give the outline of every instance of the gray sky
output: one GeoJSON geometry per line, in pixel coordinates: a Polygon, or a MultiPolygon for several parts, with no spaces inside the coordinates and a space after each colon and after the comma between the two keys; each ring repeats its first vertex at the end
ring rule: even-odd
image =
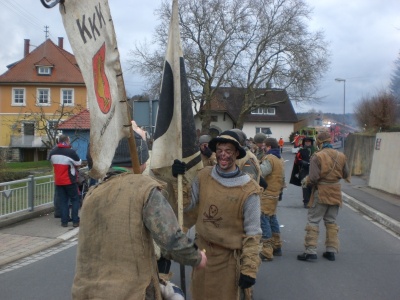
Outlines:
{"type": "MultiPolygon", "coordinates": [[[[318,95],[322,100],[322,104],[304,105],[294,105],[296,112],[303,112],[312,108],[326,112],[343,114],[343,82],[335,82],[334,78],[341,78],[346,79],[346,113],[353,112],[354,104],[365,96],[374,95],[379,91],[388,87],[393,68],[400,51],[400,0],[308,0],[307,3],[314,9],[312,17],[309,21],[310,30],[323,30],[329,45],[331,64],[329,70],[321,80],[318,95]]],[[[48,10],[41,5],[40,0],[26,0],[22,1],[0,0],[0,27],[1,31],[0,40],[0,74],[7,70],[6,66],[21,59],[23,55],[23,49],[24,39],[30,39],[32,45],[38,45],[45,41],[44,25],[49,26],[50,38],[56,43],[59,36],[64,37],[64,48],[72,52],[66,37],[58,7],[48,10]]],[[[155,26],[157,22],[154,15],[154,9],[158,7],[162,0],[149,1],[129,0],[109,0],[112,16],[114,20],[121,61],[124,70],[126,69],[129,50],[133,48],[135,43],[146,40],[151,41],[155,26]]],[[[142,93],[143,82],[137,75],[124,71],[124,78],[126,87],[130,95],[142,93]]]]}

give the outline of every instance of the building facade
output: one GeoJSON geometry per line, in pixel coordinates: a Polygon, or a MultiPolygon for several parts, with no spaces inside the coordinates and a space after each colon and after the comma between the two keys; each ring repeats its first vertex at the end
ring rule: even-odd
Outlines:
{"type": "Polygon", "coordinates": [[[47,159],[47,151],[53,144],[51,137],[57,135],[57,126],[63,120],[87,108],[87,98],[86,87],[80,70],[74,56],[63,48],[63,38],[58,38],[58,46],[49,39],[31,51],[30,39],[25,40],[22,59],[7,66],[8,70],[0,76],[0,147],[2,154],[7,160],[20,161],[34,161],[47,159]]]}

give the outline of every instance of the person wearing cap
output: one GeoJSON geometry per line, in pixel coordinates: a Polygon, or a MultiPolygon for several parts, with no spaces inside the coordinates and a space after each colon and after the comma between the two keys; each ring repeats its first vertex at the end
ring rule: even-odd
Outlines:
{"type": "MultiPolygon", "coordinates": [[[[309,173],[309,169],[310,159],[312,155],[313,155],[315,151],[315,147],[313,145],[314,139],[311,137],[305,137],[302,142],[302,146],[296,155],[294,162],[291,176],[290,183],[301,187],[301,182],[309,173]]],[[[304,208],[308,208],[308,205],[311,193],[311,189],[310,185],[305,187],[302,187],[303,205],[304,208]]]]}
{"type": "Polygon", "coordinates": [[[335,261],[335,255],[339,249],[339,241],[338,234],[339,228],[336,222],[339,208],[342,204],[342,199],[340,179],[344,179],[349,181],[350,174],[348,169],[346,156],[342,153],[332,148],[331,141],[331,135],[327,132],[323,132],[318,134],[316,142],[319,149],[311,158],[310,162],[309,175],[302,180],[303,186],[312,186],[312,192],[309,204],[308,217],[308,222],[305,228],[306,233],[305,238],[305,252],[297,256],[298,260],[305,261],[317,259],[317,250],[319,230],[319,223],[323,218],[326,228],[326,236],[325,245],[326,249],[322,256],[330,261],[335,261]]]}
{"type": "Polygon", "coordinates": [[[261,217],[262,239],[262,249],[260,253],[261,260],[268,261],[273,260],[274,255],[277,256],[282,256],[282,245],[278,220],[276,215],[277,205],[285,185],[285,174],[284,161],[281,157],[280,153],[279,144],[275,138],[267,138],[265,142],[267,153],[260,166],[262,173],[262,175],[267,183],[267,189],[261,194],[261,217]]]}
{"type": "Polygon", "coordinates": [[[217,165],[210,167],[206,167],[199,171],[192,184],[192,196],[190,205],[186,210],[197,208],[199,212],[196,223],[196,243],[200,249],[205,249],[208,257],[206,268],[193,270],[191,285],[192,298],[196,300],[203,299],[220,299],[225,300],[238,299],[239,294],[251,294],[251,288],[255,283],[260,262],[259,253],[259,245],[261,236],[260,219],[260,200],[259,196],[261,189],[257,182],[252,179],[249,175],[241,171],[235,161],[246,156],[246,151],[240,146],[238,134],[231,131],[226,131],[209,142],[209,148],[216,153],[217,165]]]}
{"type": "Polygon", "coordinates": [[[262,160],[266,153],[265,145],[265,141],[267,138],[265,134],[261,132],[259,132],[254,136],[253,141],[256,147],[255,148],[255,154],[259,162],[261,163],[262,160]]]}
{"type": "Polygon", "coordinates": [[[204,168],[206,166],[212,166],[216,164],[216,158],[215,153],[210,150],[208,146],[209,141],[211,140],[211,136],[209,135],[201,135],[199,138],[199,145],[201,154],[201,158],[203,163],[204,168]]]}

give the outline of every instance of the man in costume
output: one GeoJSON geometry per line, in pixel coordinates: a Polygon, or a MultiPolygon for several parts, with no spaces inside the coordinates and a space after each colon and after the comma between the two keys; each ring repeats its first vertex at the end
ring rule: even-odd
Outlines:
{"type": "Polygon", "coordinates": [[[193,300],[209,299],[228,300],[239,299],[241,294],[248,294],[250,289],[255,283],[260,262],[259,253],[259,245],[261,236],[260,219],[260,202],[259,195],[261,188],[249,175],[241,171],[236,164],[236,160],[244,157],[246,153],[239,143],[237,133],[230,131],[225,131],[219,136],[211,140],[209,144],[210,149],[216,153],[217,165],[213,167],[206,167],[200,170],[192,185],[192,195],[191,204],[187,210],[197,207],[199,212],[196,224],[196,243],[200,249],[205,249],[208,259],[206,268],[193,270],[191,286],[193,300]]]}
{"type": "Polygon", "coordinates": [[[73,299],[162,299],[153,240],[162,248],[163,253],[168,253],[171,258],[180,263],[198,268],[204,268],[207,260],[205,253],[198,250],[197,246],[182,232],[174,213],[164,194],[165,184],[146,175],[127,173],[119,175],[115,175],[90,189],[86,197],[82,208],[77,255],[77,265],[72,290],[73,299]]]}
{"type": "MultiPolygon", "coordinates": [[[[309,173],[309,169],[310,159],[312,155],[313,155],[315,151],[315,147],[313,145],[314,139],[311,137],[305,137],[302,142],[302,146],[296,155],[294,162],[291,176],[290,183],[301,187],[301,182],[309,173]]],[[[311,193],[311,186],[307,186],[302,188],[303,204],[304,208],[308,208],[308,205],[311,193]]]]}
{"type": "Polygon", "coordinates": [[[260,254],[261,260],[273,260],[274,255],[277,256],[282,256],[282,244],[280,236],[280,229],[276,214],[277,206],[281,194],[285,185],[284,162],[280,154],[280,148],[276,139],[274,138],[267,138],[265,142],[267,154],[263,159],[261,166],[262,175],[267,183],[267,189],[261,194],[261,217],[262,239],[262,249],[260,254]]]}
{"type": "Polygon", "coordinates": [[[265,141],[267,137],[264,133],[260,132],[256,134],[253,139],[255,146],[256,146],[254,150],[255,150],[254,154],[255,154],[259,162],[261,163],[263,157],[265,156],[266,152],[265,145],[265,141]]]}
{"type": "Polygon", "coordinates": [[[342,199],[340,179],[348,179],[350,175],[346,161],[346,156],[342,153],[332,148],[331,141],[331,135],[327,132],[323,132],[317,135],[317,144],[320,151],[316,152],[311,158],[309,175],[302,181],[303,186],[312,186],[312,194],[310,200],[308,214],[308,223],[305,229],[306,233],[305,238],[305,252],[297,256],[297,259],[304,261],[317,259],[317,249],[319,230],[319,223],[323,218],[326,228],[326,243],[325,241],[326,250],[323,254],[323,257],[331,261],[335,261],[335,254],[338,253],[339,245],[338,232],[339,228],[336,223],[339,208],[342,204],[342,199]]]}

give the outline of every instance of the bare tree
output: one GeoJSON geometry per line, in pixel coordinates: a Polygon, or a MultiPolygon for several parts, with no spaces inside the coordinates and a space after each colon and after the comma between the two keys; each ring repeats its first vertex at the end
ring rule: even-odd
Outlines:
{"type": "Polygon", "coordinates": [[[356,104],[355,111],[354,109],[356,119],[359,126],[364,128],[367,130],[375,132],[380,131],[385,131],[394,126],[396,121],[396,115],[397,103],[395,97],[391,93],[384,91],[380,91],[376,96],[368,97],[364,97],[360,102],[356,104]]]}
{"type": "MultiPolygon", "coordinates": [[[[207,131],[211,121],[209,113],[216,89],[223,86],[232,86],[246,89],[245,97],[237,126],[241,128],[245,116],[256,108],[273,104],[256,101],[262,97],[268,100],[265,89],[270,86],[287,90],[289,97],[297,101],[317,101],[313,96],[316,90],[318,81],[328,65],[327,45],[321,32],[310,33],[305,21],[310,18],[311,11],[303,0],[180,0],[180,9],[181,34],[189,84],[197,112],[202,107],[202,131],[207,131]]],[[[159,47],[151,53],[148,45],[139,45],[132,52],[131,66],[145,76],[153,86],[159,86],[161,75],[163,56],[160,49],[165,49],[169,21],[171,12],[170,1],[164,1],[157,12],[161,21],[154,37],[154,43],[159,47]]]]}
{"type": "MultiPolygon", "coordinates": [[[[56,110],[50,113],[46,112],[43,106],[39,106],[34,109],[27,107],[27,110],[25,112],[21,112],[17,121],[11,125],[12,131],[20,131],[19,125],[20,127],[21,121],[29,121],[34,123],[36,132],[41,136],[41,140],[45,147],[49,149],[53,148],[57,143],[58,127],[62,121],[65,121],[65,119],[73,116],[83,110],[83,106],[77,105],[72,107],[60,105],[56,110]]],[[[80,128],[75,128],[78,130],[80,128]]]]}

